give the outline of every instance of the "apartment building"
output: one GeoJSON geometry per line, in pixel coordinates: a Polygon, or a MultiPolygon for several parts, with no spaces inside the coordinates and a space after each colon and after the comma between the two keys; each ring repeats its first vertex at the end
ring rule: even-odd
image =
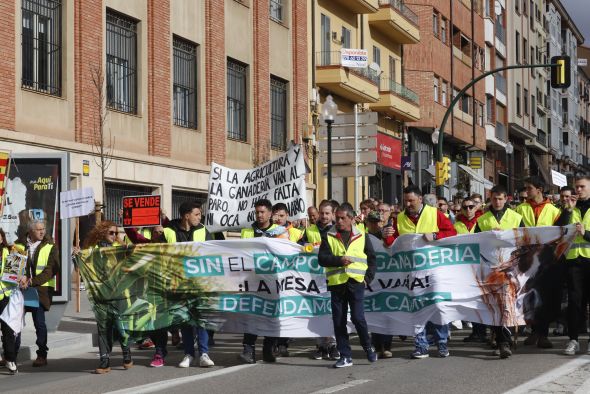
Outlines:
{"type": "MultiPolygon", "coordinates": [[[[508,128],[508,139],[513,151],[509,170],[508,189],[512,191],[521,186],[523,179],[529,176],[540,176],[549,186],[552,182],[548,162],[549,145],[547,140],[550,119],[546,101],[548,81],[550,70],[544,67],[515,69],[506,72],[507,92],[509,103],[507,114],[508,128]]],[[[505,13],[506,27],[506,38],[508,47],[506,61],[508,65],[520,65],[524,66],[549,63],[546,51],[547,23],[542,16],[546,5],[544,0],[518,0],[509,3],[505,13]]]]}
{"type": "Polygon", "coordinates": [[[581,165],[581,172],[590,173],[590,148],[589,144],[590,132],[590,66],[588,66],[588,59],[590,59],[590,48],[586,46],[579,46],[577,49],[577,56],[579,60],[586,63],[586,65],[578,67],[578,81],[579,103],[578,107],[579,127],[579,142],[580,154],[578,160],[581,165]]]}
{"type": "Polygon", "coordinates": [[[571,180],[575,175],[580,165],[579,158],[580,145],[578,109],[579,105],[577,51],[578,46],[584,42],[584,38],[560,0],[547,0],[546,9],[546,15],[549,31],[547,39],[546,50],[549,58],[560,55],[571,56],[571,75],[572,85],[567,89],[549,89],[551,117],[549,133],[550,137],[550,164],[551,168],[564,174],[571,180]]]}
{"type": "MultiPolygon", "coordinates": [[[[309,122],[307,2],[291,0],[202,0],[150,0],[144,1],[100,0],[78,1],[19,0],[0,2],[0,149],[10,149],[14,154],[66,152],[69,156],[72,188],[93,187],[98,200],[102,200],[101,170],[96,161],[97,117],[102,104],[96,101],[100,91],[92,81],[102,74],[106,119],[104,144],[113,159],[106,170],[106,217],[115,220],[122,195],[161,193],[166,211],[174,217],[181,202],[191,199],[204,199],[207,193],[210,163],[214,161],[230,167],[250,168],[282,152],[291,140],[299,142],[309,122]]],[[[313,202],[313,191],[309,191],[309,200],[313,202]]],[[[314,154],[309,148],[309,161],[314,154]]]]}
{"type": "MultiPolygon", "coordinates": [[[[412,162],[412,183],[422,186],[424,192],[430,192],[434,185],[433,149],[436,150],[436,139],[432,136],[440,126],[444,115],[455,95],[473,79],[481,75],[485,67],[484,10],[483,1],[460,0],[451,1],[415,0],[408,5],[418,16],[421,36],[421,43],[404,48],[405,66],[405,79],[409,88],[417,92],[420,99],[421,119],[409,125],[408,133],[412,162]]],[[[484,176],[483,165],[468,165],[470,161],[482,163],[486,146],[486,133],[484,125],[486,98],[484,83],[479,83],[469,90],[455,107],[444,130],[444,154],[452,160],[452,175],[449,183],[445,188],[445,196],[450,197],[458,193],[469,194],[473,192],[483,193],[485,188],[490,188],[491,184],[484,176]]]]}
{"type": "MultiPolygon", "coordinates": [[[[378,112],[378,131],[377,140],[378,158],[376,175],[362,176],[357,183],[359,199],[370,196],[390,202],[400,201],[403,184],[400,162],[403,149],[403,135],[406,122],[415,122],[421,118],[421,104],[417,95],[405,85],[404,54],[408,47],[414,46],[422,39],[418,16],[400,0],[312,0],[308,3],[309,31],[309,45],[313,55],[309,62],[311,91],[317,92],[317,96],[311,95],[310,100],[315,113],[313,122],[317,128],[324,125],[318,113],[327,96],[332,95],[340,113],[352,113],[356,104],[359,112],[369,111],[378,112]],[[356,68],[343,66],[341,52],[343,48],[368,50],[368,67],[356,68]]],[[[332,197],[340,201],[352,201],[354,194],[354,177],[335,176],[332,183],[333,193],[332,197]]],[[[320,164],[317,169],[319,196],[326,196],[326,153],[320,149],[319,160],[320,164]]]]}

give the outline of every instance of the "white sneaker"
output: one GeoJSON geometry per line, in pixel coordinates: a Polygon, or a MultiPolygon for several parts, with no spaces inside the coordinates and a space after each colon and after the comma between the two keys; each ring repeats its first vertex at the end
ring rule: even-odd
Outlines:
{"type": "Polygon", "coordinates": [[[19,373],[18,372],[17,366],[15,362],[7,361],[6,362],[6,366],[12,375],[13,374],[19,373]]]}
{"type": "Polygon", "coordinates": [[[210,367],[215,365],[214,363],[209,357],[207,353],[205,353],[200,356],[199,363],[200,367],[210,367]]]}
{"type": "Polygon", "coordinates": [[[189,368],[192,363],[194,359],[194,357],[190,355],[185,355],[183,359],[179,364],[178,367],[183,368],[189,368]]]}
{"type": "Polygon", "coordinates": [[[453,328],[459,330],[463,329],[463,324],[461,320],[455,320],[457,321],[453,321],[450,323],[453,328]]]}
{"type": "Polygon", "coordinates": [[[567,344],[566,348],[564,349],[563,354],[568,355],[574,355],[580,350],[580,346],[578,341],[576,340],[570,340],[567,344]]]}

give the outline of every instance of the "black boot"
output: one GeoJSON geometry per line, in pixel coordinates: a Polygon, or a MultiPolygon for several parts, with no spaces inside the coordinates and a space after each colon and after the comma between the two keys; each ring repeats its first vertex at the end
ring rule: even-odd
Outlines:
{"type": "Polygon", "coordinates": [[[100,362],[99,367],[95,369],[94,373],[99,374],[105,374],[111,371],[109,358],[101,358],[100,362]]]}
{"type": "Polygon", "coordinates": [[[128,346],[126,347],[122,347],[123,359],[123,365],[124,369],[130,369],[134,364],[132,360],[130,347],[128,346]]]}
{"type": "Polygon", "coordinates": [[[244,347],[243,351],[239,356],[240,359],[245,362],[249,364],[253,364],[256,363],[255,356],[255,350],[254,346],[244,344],[243,347],[244,347]]]}
{"type": "Polygon", "coordinates": [[[263,361],[268,362],[276,362],[276,358],[274,354],[273,353],[273,344],[269,344],[265,343],[263,346],[263,361]]]}

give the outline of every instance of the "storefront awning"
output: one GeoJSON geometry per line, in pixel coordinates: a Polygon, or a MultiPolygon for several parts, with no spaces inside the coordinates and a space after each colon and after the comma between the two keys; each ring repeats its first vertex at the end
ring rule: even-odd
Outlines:
{"type": "Polygon", "coordinates": [[[472,180],[480,183],[483,184],[484,188],[487,189],[491,189],[494,185],[493,183],[487,180],[481,176],[475,171],[468,166],[460,164],[459,163],[459,168],[466,172],[470,177],[472,180]]]}

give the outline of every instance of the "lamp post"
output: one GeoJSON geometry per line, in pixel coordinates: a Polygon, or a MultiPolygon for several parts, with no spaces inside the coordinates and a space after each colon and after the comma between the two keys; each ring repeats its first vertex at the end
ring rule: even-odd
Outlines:
{"type": "Polygon", "coordinates": [[[332,198],[332,161],[331,152],[332,126],[334,122],[336,116],[338,112],[338,108],[331,95],[328,95],[322,107],[322,115],[326,123],[327,127],[327,198],[330,199],[332,198]]]}
{"type": "Polygon", "coordinates": [[[512,181],[511,176],[512,168],[512,155],[514,151],[514,148],[510,141],[508,142],[505,148],[505,151],[507,155],[508,167],[508,194],[512,196],[512,181]]]}

